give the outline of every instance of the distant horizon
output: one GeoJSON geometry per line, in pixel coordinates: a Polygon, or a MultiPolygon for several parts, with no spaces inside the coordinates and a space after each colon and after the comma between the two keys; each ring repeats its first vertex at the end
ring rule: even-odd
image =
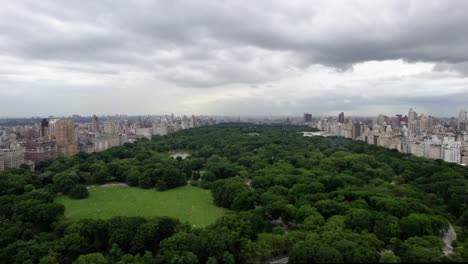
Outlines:
{"type": "MultiPolygon", "coordinates": [[[[123,113],[115,114],[103,114],[95,113],[97,114],[85,115],[76,114],[66,115],[58,115],[36,116],[0,116],[0,120],[3,119],[32,119],[67,118],[79,117],[84,118],[91,118],[95,115],[98,117],[112,117],[117,116],[140,117],[158,117],[171,116],[172,113],[166,114],[127,114],[123,113]]],[[[312,114],[313,119],[319,118],[332,117],[337,117],[342,112],[337,112],[336,115],[315,115],[309,112],[305,112],[298,114],[247,114],[241,115],[219,114],[174,114],[175,117],[180,117],[185,115],[189,117],[193,115],[196,116],[217,117],[240,118],[261,118],[270,117],[285,118],[289,117],[302,118],[305,113],[312,114]]],[[[374,118],[381,114],[390,117],[400,114],[405,117],[408,113],[403,113],[388,114],[382,113],[375,115],[355,115],[347,114],[344,110],[345,118],[349,117],[362,118],[374,118]]],[[[422,112],[416,111],[418,115],[423,114],[427,116],[433,116],[437,118],[458,118],[458,113],[453,116],[443,116],[433,115],[422,112]]]]}

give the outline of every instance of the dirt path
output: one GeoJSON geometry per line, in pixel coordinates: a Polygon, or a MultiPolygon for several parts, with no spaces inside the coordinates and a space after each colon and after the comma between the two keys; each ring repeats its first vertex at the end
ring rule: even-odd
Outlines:
{"type": "Polygon", "coordinates": [[[99,186],[104,187],[113,187],[117,186],[124,187],[128,187],[130,186],[126,183],[118,182],[110,182],[112,183],[107,183],[99,186]]]}
{"type": "Polygon", "coordinates": [[[449,229],[445,232],[443,234],[442,239],[445,245],[445,246],[443,249],[443,251],[445,255],[449,255],[452,254],[453,250],[453,248],[451,245],[454,240],[456,240],[456,233],[452,225],[449,222],[449,229]]]}

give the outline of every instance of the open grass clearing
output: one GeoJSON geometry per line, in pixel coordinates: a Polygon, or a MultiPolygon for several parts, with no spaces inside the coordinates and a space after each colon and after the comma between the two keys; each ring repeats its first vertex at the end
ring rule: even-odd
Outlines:
{"type": "Polygon", "coordinates": [[[159,192],[153,189],[143,189],[134,187],[114,186],[103,187],[101,186],[97,186],[89,189],[90,193],[89,199],[75,200],[71,199],[66,196],[58,196],[55,201],[65,206],[65,217],[76,219],[90,218],[99,219],[107,219],[116,216],[141,216],[145,217],[162,216],[168,216],[180,219],[183,222],[188,222],[197,227],[203,227],[212,223],[227,211],[214,205],[212,196],[210,191],[191,186],[186,186],[162,192],[159,192]]]}

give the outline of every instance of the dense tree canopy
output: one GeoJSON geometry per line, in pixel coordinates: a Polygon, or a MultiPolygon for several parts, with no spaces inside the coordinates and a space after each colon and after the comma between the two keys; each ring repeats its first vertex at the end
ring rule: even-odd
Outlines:
{"type": "Polygon", "coordinates": [[[88,154],[81,153],[72,157],[46,161],[38,165],[35,172],[22,168],[0,172],[0,259],[7,263],[255,263],[288,256],[291,263],[317,263],[468,261],[468,169],[459,165],[402,154],[396,151],[336,137],[304,137],[299,132],[309,128],[293,126],[261,126],[249,124],[222,124],[217,126],[185,130],[171,135],[146,139],[98,153],[88,154]],[[108,220],[72,220],[65,218],[63,206],[53,202],[56,195],[68,195],[73,198],[84,199],[89,195],[86,185],[110,182],[126,182],[130,185],[162,191],[190,183],[211,190],[216,205],[227,208],[231,211],[206,228],[195,228],[171,218],[116,217],[108,220]],[[441,234],[448,229],[450,222],[457,231],[454,254],[443,256],[441,234]],[[183,150],[190,153],[190,157],[174,159],[168,153],[176,150],[183,150]]]}

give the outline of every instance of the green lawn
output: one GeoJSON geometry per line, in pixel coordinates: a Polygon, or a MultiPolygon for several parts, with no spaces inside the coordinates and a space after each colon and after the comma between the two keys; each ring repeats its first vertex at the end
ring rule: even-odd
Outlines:
{"type": "Polygon", "coordinates": [[[225,209],[218,207],[214,205],[212,196],[210,191],[191,186],[186,186],[162,192],[159,192],[153,189],[144,189],[133,187],[127,187],[114,186],[110,187],[97,187],[90,189],[90,195],[88,199],[76,200],[71,199],[66,196],[60,196],[56,198],[56,202],[65,205],[65,216],[76,219],[87,218],[105,219],[117,216],[141,216],[145,217],[158,216],[168,216],[177,218],[184,222],[188,222],[197,227],[203,227],[212,223],[226,211],[225,209]]]}

